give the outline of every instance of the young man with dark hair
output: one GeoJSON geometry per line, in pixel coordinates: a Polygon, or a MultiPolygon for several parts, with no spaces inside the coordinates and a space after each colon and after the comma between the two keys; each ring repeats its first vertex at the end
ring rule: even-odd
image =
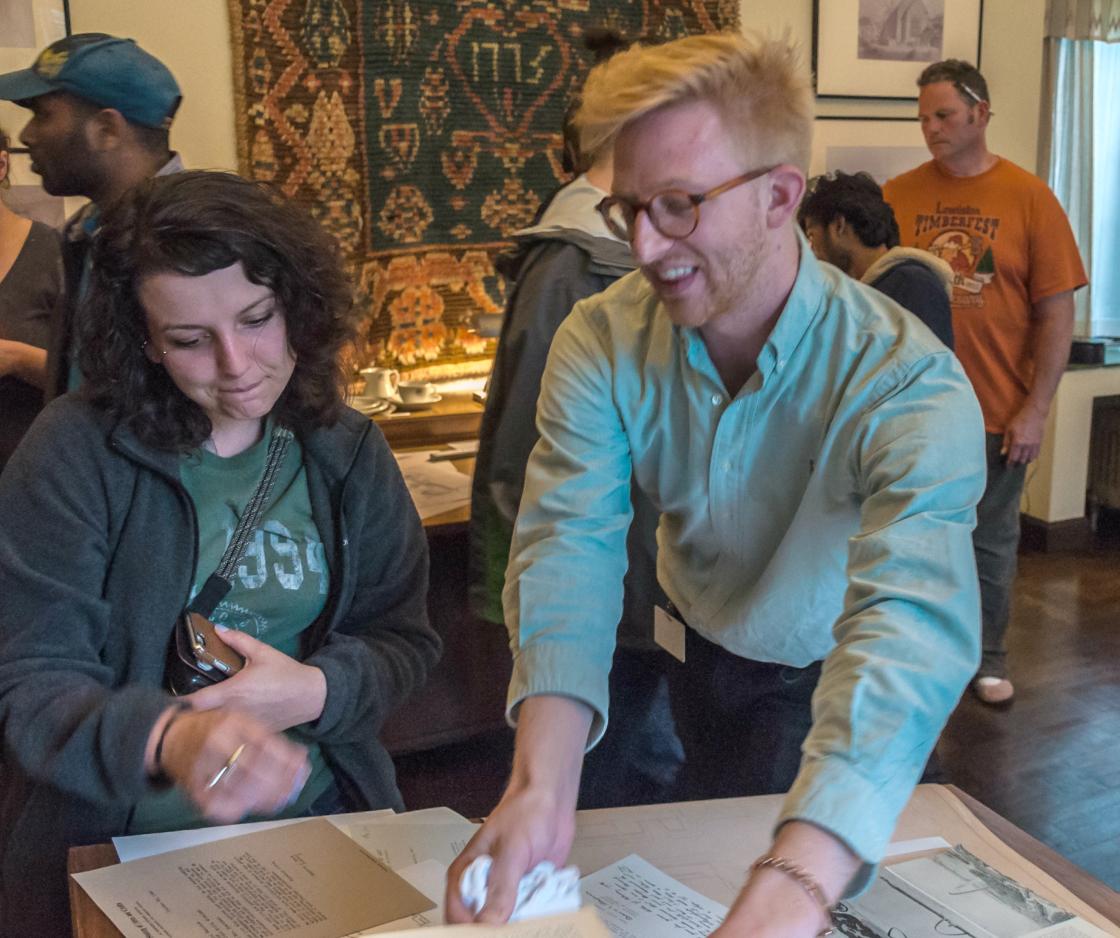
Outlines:
{"type": "Polygon", "coordinates": [[[986,492],[978,507],[974,543],[981,588],[984,656],[971,689],[982,702],[993,705],[1009,704],[1015,692],[1007,671],[1005,642],[1019,536],[1019,506],[1027,465],[1038,456],[1050,405],[1068,360],[1074,319],[1073,292],[1088,281],[1064,210],[1044,181],[987,149],[986,130],[992,116],[987,82],[969,62],[952,59],[930,65],[919,77],[919,118],[932,160],[886,183],[884,194],[899,219],[901,243],[929,250],[949,263],[954,273],[952,305],[956,352],[977,393],[984,417],[988,463],[986,492]]]}
{"type": "Polygon", "coordinates": [[[952,270],[945,262],[926,251],[900,247],[898,227],[891,207],[884,201],[880,187],[867,173],[839,173],[817,177],[809,183],[809,192],[798,211],[798,220],[817,258],[837,267],[850,276],[882,292],[919,317],[948,348],[954,348],[950,304],[952,270]]]}
{"type": "Polygon", "coordinates": [[[60,39],[43,50],[29,68],[0,76],[0,100],[9,100],[29,109],[33,115],[19,136],[31,155],[32,169],[42,177],[43,189],[55,196],[85,196],[92,201],[68,220],[63,239],[65,293],[51,325],[51,339],[42,380],[47,400],[79,385],[74,320],[88,284],[90,248],[103,210],[142,180],[183,169],[178,155],[170,151],[168,131],[181,100],[180,89],[169,69],[133,41],[100,33],[82,33],[60,39]]]}

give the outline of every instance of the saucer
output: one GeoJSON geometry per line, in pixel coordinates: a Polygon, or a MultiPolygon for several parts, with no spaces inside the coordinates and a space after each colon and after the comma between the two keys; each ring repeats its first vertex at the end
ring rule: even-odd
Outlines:
{"type": "Polygon", "coordinates": [[[359,396],[352,399],[351,406],[364,415],[369,417],[392,414],[398,406],[391,400],[374,397],[359,396]]]}
{"type": "Polygon", "coordinates": [[[417,400],[406,402],[398,397],[393,398],[392,402],[396,409],[403,412],[411,412],[429,409],[442,400],[442,395],[437,393],[429,397],[421,400],[417,400]]]}

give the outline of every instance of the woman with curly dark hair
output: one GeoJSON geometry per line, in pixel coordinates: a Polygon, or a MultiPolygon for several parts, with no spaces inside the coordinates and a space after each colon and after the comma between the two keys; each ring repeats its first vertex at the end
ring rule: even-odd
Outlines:
{"type": "Polygon", "coordinates": [[[392,765],[376,734],[383,720],[424,678],[440,650],[426,617],[427,549],[419,520],[385,440],[370,421],[346,407],[339,353],[351,334],[351,294],[332,245],[310,218],[249,182],[221,173],[185,173],[153,179],[127,195],[103,217],[80,353],[86,383],[45,410],[6,470],[0,488],[0,711],[5,763],[0,786],[1,932],[38,929],[45,909],[65,910],[65,848],[115,835],[230,822],[252,815],[286,817],[401,805],[392,765]],[[232,675],[199,689],[193,687],[224,671],[232,675]]]}

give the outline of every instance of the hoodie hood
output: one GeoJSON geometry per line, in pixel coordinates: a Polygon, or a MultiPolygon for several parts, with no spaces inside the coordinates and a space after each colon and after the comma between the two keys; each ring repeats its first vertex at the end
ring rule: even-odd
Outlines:
{"type": "Polygon", "coordinates": [[[859,280],[865,284],[871,285],[891,269],[906,263],[919,263],[934,273],[945,288],[947,295],[952,299],[953,271],[947,262],[927,251],[916,248],[898,246],[890,249],[870,266],[859,280]]]}
{"type": "Polygon", "coordinates": [[[512,253],[500,258],[499,270],[511,280],[516,279],[525,258],[534,245],[542,241],[563,241],[575,245],[588,254],[596,271],[616,278],[636,268],[627,243],[614,236],[597,210],[598,203],[609,194],[591,184],[585,175],[581,175],[557,192],[536,224],[514,233],[516,245],[512,253]]]}

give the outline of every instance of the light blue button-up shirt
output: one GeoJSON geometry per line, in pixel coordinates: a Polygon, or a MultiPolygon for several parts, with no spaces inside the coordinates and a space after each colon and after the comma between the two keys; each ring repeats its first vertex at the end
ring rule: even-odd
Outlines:
{"type": "Polygon", "coordinates": [[[515,657],[508,713],[530,694],[562,694],[588,703],[595,713],[592,743],[605,727],[614,632],[621,610],[631,471],[660,512],[658,578],[689,627],[737,655],[800,667],[825,659],[801,767],[780,817],[813,822],[838,836],[868,863],[878,862],[941,729],[979,663],[979,590],[970,534],[985,481],[983,424],[976,398],[956,358],[913,316],[877,292],[816,261],[802,238],[799,273],[785,308],[759,356],[757,371],[734,397],[729,396],[697,331],[673,325],[640,271],[577,305],[556,336],[542,385],[537,417],[541,438],[530,459],[503,599],[515,657]]]}

